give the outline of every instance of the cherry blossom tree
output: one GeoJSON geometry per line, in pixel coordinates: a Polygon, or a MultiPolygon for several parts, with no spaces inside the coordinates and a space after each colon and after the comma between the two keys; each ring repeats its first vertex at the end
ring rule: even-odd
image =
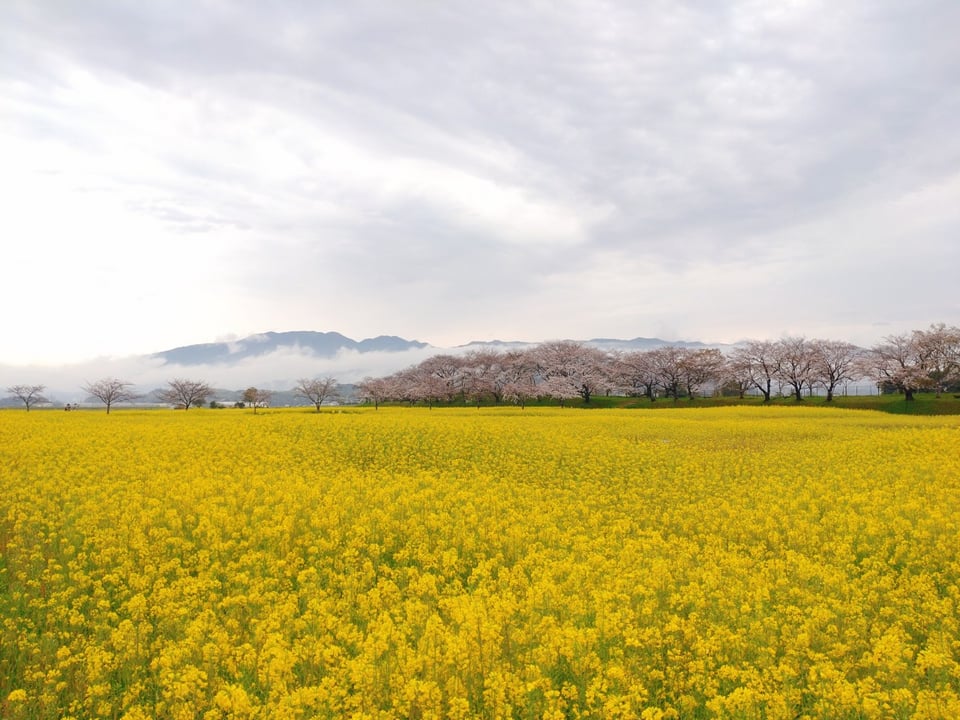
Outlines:
{"type": "Polygon", "coordinates": [[[683,365],[686,355],[684,349],[674,346],[666,346],[650,350],[648,354],[651,368],[664,395],[677,402],[684,384],[685,370],[683,365]]]}
{"type": "Polygon", "coordinates": [[[536,381],[537,365],[536,360],[532,352],[528,350],[522,351],[510,351],[502,355],[495,383],[502,397],[519,405],[524,409],[527,401],[537,396],[538,391],[536,381]]]}
{"type": "Polygon", "coordinates": [[[367,377],[357,384],[357,388],[359,396],[364,402],[373,402],[376,411],[379,409],[379,405],[385,401],[392,398],[392,394],[394,385],[389,378],[377,378],[367,377]]]}
{"type": "Polygon", "coordinates": [[[742,374],[749,377],[750,384],[762,393],[764,402],[771,402],[772,382],[779,375],[779,355],[776,344],[770,341],[750,341],[744,346],[736,348],[730,358],[736,369],[736,374],[742,374]]]}
{"type": "Polygon", "coordinates": [[[571,341],[546,342],[538,347],[532,352],[537,364],[537,372],[549,394],[558,398],[580,396],[587,405],[594,394],[605,391],[611,384],[607,357],[602,351],[571,341]],[[574,395],[570,396],[566,385],[573,389],[574,395]]]}
{"type": "Polygon", "coordinates": [[[882,384],[888,384],[904,394],[906,402],[913,401],[917,391],[934,388],[935,382],[930,376],[926,352],[916,332],[909,334],[888,335],[882,343],[873,346],[864,356],[859,365],[864,375],[882,384]]]}
{"type": "Polygon", "coordinates": [[[913,340],[924,359],[924,363],[937,398],[949,386],[960,381],[960,327],[947,327],[944,323],[933,324],[926,330],[913,331],[913,340]]]}
{"type": "Polygon", "coordinates": [[[791,388],[791,394],[800,401],[804,390],[823,385],[830,402],[840,384],[865,376],[896,386],[911,399],[916,389],[929,387],[941,390],[960,380],[960,329],[940,324],[908,335],[894,336],[865,353],[850,343],[789,337],[776,341],[750,341],[736,348],[727,356],[713,348],[693,349],[671,345],[641,352],[610,353],[573,341],[549,342],[520,351],[474,350],[463,355],[440,354],[384,378],[366,378],[358,386],[361,397],[378,407],[386,399],[433,405],[457,400],[482,404],[486,398],[497,404],[505,400],[524,406],[531,397],[553,397],[562,403],[578,396],[587,404],[597,393],[614,391],[656,399],[658,390],[675,401],[684,394],[692,399],[712,384],[734,389],[742,399],[749,388],[759,390],[765,403],[771,400],[774,382],[791,388]]]}
{"type": "Polygon", "coordinates": [[[502,388],[499,380],[502,356],[498,353],[490,351],[471,351],[461,358],[459,371],[460,385],[465,401],[470,398],[479,409],[482,401],[486,398],[499,402],[502,397],[502,388]]]}
{"type": "Polygon", "coordinates": [[[721,371],[721,381],[724,391],[735,391],[739,399],[744,399],[746,392],[754,386],[752,373],[749,366],[741,362],[736,357],[726,356],[721,371]]]}
{"type": "Polygon", "coordinates": [[[725,363],[724,355],[718,350],[711,348],[702,348],[693,350],[687,349],[681,353],[680,364],[683,384],[690,400],[694,399],[696,395],[707,383],[718,383],[725,363]]]}
{"type": "Polygon", "coordinates": [[[803,337],[786,337],[775,343],[776,367],[776,377],[792,389],[792,393],[796,401],[802,401],[804,385],[812,388],[815,353],[813,346],[803,337]]]}
{"type": "Polygon", "coordinates": [[[559,402],[560,407],[564,407],[564,403],[568,400],[582,396],[575,382],[567,376],[561,375],[556,375],[546,379],[537,386],[538,396],[553,398],[559,402]]]}
{"type": "Polygon", "coordinates": [[[833,402],[835,390],[840,384],[858,379],[861,375],[858,369],[858,360],[861,354],[860,348],[848,342],[816,339],[810,342],[813,352],[812,377],[814,382],[823,386],[826,391],[826,402],[833,402]]]}
{"type": "Polygon", "coordinates": [[[414,368],[414,392],[418,400],[427,402],[430,407],[435,403],[451,401],[457,395],[464,397],[463,385],[462,360],[452,355],[446,354],[441,354],[426,359],[414,368]]]}
{"type": "Polygon", "coordinates": [[[405,402],[412,404],[416,402],[420,399],[421,392],[419,387],[420,383],[420,375],[418,366],[411,366],[395,373],[387,378],[388,387],[391,388],[390,395],[392,399],[405,402]]]}
{"type": "Polygon", "coordinates": [[[619,386],[629,394],[646,397],[652,402],[656,400],[656,390],[658,386],[658,376],[653,358],[649,351],[632,351],[620,355],[614,359],[614,366],[619,386]]]}

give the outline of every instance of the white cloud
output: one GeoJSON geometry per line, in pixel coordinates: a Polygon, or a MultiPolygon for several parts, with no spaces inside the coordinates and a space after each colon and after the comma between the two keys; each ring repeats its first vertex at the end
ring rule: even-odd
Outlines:
{"type": "Polygon", "coordinates": [[[333,357],[320,357],[295,348],[284,349],[265,355],[247,358],[235,363],[185,366],[170,364],[149,357],[97,358],[83,362],[51,367],[0,364],[0,388],[21,384],[43,384],[48,388],[47,397],[58,402],[82,401],[85,397],[82,386],[105,377],[115,377],[134,384],[139,393],[166,386],[168,381],[178,377],[207,382],[216,388],[235,390],[253,385],[272,390],[291,390],[299,378],[333,375],[341,383],[354,383],[367,376],[383,376],[419,362],[439,350],[432,347],[401,352],[360,352],[344,350],[333,357]]]}
{"type": "Polygon", "coordinates": [[[321,5],[117,5],[94,1],[81,7],[14,2],[0,7],[0,44],[5,50],[5,72],[0,81],[0,186],[6,205],[0,221],[6,260],[0,302],[11,308],[0,362],[57,362],[151,351],[220,337],[296,327],[363,335],[398,334],[446,345],[490,336],[526,338],[652,335],[663,326],[689,337],[774,335],[784,327],[817,334],[869,333],[876,323],[956,322],[957,304],[942,287],[958,258],[956,211],[960,62],[952,29],[960,12],[951,2],[925,0],[906,12],[894,3],[738,2],[728,5],[564,2],[547,10],[536,4],[499,3],[422,5],[416,12],[381,4],[321,5]]]}

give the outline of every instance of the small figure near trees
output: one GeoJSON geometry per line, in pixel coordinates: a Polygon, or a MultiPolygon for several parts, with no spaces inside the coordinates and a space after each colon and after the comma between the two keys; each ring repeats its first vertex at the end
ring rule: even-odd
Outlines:
{"type": "Polygon", "coordinates": [[[47,398],[42,394],[45,389],[45,385],[27,385],[21,384],[8,387],[7,391],[24,403],[26,409],[28,413],[32,406],[37,404],[49,402],[47,398]]]}
{"type": "Polygon", "coordinates": [[[168,382],[168,388],[159,392],[158,396],[162,401],[183,409],[187,410],[192,406],[200,406],[204,404],[207,397],[213,394],[213,388],[205,382],[177,378],[168,382]]]}
{"type": "Polygon", "coordinates": [[[131,401],[140,397],[133,389],[132,383],[114,378],[106,378],[85,385],[81,388],[90,395],[104,403],[108,414],[115,403],[131,401]]]}

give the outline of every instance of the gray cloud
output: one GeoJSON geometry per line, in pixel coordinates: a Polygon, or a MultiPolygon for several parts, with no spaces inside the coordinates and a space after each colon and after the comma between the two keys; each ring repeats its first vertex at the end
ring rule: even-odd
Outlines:
{"type": "MultiPolygon", "coordinates": [[[[91,264],[73,263],[72,273],[92,272],[119,245],[134,266],[156,269],[181,300],[171,302],[113,276],[103,287],[144,297],[141,316],[157,318],[152,349],[232,332],[309,327],[359,334],[395,333],[450,344],[488,335],[526,338],[653,335],[660,326],[708,340],[775,334],[789,322],[796,332],[845,334],[867,343],[879,322],[903,328],[957,318],[958,304],[936,288],[949,279],[937,268],[956,265],[960,152],[960,55],[954,38],[960,7],[946,0],[926,0],[907,9],[893,2],[771,4],[746,0],[734,3],[631,4],[623,2],[503,3],[197,4],[12,2],[0,9],[0,45],[6,70],[0,86],[0,122],[18,156],[6,164],[6,183],[19,191],[21,211],[0,230],[12,237],[47,196],[71,228],[90,225],[82,207],[98,207],[96,232],[86,234],[91,264]],[[190,248],[192,280],[169,281],[185,248],[190,248]],[[217,286],[197,294],[204,277],[217,286]]],[[[57,258],[54,218],[27,233],[57,258]]],[[[19,334],[58,323],[52,306],[12,329],[19,334]]],[[[103,300],[90,301],[87,314],[105,313],[103,300]]]]}

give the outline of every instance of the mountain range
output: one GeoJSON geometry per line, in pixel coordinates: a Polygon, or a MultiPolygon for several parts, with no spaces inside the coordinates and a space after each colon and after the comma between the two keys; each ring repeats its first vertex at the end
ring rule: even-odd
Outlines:
{"type": "MultiPolygon", "coordinates": [[[[279,402],[294,402],[282,394],[293,387],[298,378],[332,376],[346,386],[365,377],[382,377],[420,362],[432,355],[487,350],[500,352],[533,347],[538,342],[493,340],[477,341],[453,347],[439,347],[420,341],[385,335],[358,341],[336,332],[294,331],[290,332],[268,332],[230,341],[186,345],[149,354],[119,358],[97,358],[84,362],[61,366],[21,367],[0,365],[0,389],[22,383],[45,385],[45,394],[55,405],[67,402],[89,403],[88,394],[82,388],[96,378],[115,377],[131,383],[140,392],[147,394],[176,377],[204,380],[214,387],[234,390],[218,390],[216,399],[228,401],[241,389],[252,385],[275,392],[279,402]]],[[[631,339],[596,338],[578,342],[605,350],[646,350],[667,345],[692,348],[723,347],[699,342],[670,342],[657,338],[638,337],[631,339]]],[[[16,406],[19,402],[0,393],[0,406],[16,406]]]]}
{"type": "MultiPolygon", "coordinates": [[[[185,366],[208,365],[231,365],[247,359],[269,355],[279,351],[305,352],[320,358],[331,358],[344,351],[392,353],[399,353],[433,347],[427,343],[394,336],[383,335],[358,341],[336,332],[290,331],[286,332],[267,332],[232,341],[187,345],[155,353],[149,356],[166,364],[185,366]]],[[[694,341],[669,342],[658,338],[638,337],[631,339],[596,338],[579,342],[605,350],[646,350],[669,345],[694,349],[717,346],[694,341]]],[[[436,348],[437,352],[490,349],[495,350],[529,347],[538,344],[533,342],[492,340],[488,341],[475,341],[452,348],[436,348]]]]}
{"type": "Polygon", "coordinates": [[[165,364],[173,364],[185,366],[219,364],[231,364],[250,358],[268,355],[281,350],[306,351],[319,357],[332,357],[344,350],[360,352],[400,352],[428,347],[427,343],[408,340],[394,336],[380,336],[357,341],[336,332],[292,331],[288,332],[269,332],[253,335],[234,341],[197,344],[179,347],[151,354],[150,358],[163,360],[165,364]]]}

